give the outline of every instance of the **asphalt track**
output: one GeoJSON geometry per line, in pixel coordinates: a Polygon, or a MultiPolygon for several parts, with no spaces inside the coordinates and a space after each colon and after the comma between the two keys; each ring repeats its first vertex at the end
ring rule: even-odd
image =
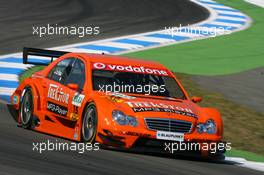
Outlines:
{"type": "MultiPolygon", "coordinates": [[[[31,24],[36,24],[53,23],[60,22],[65,25],[86,23],[99,22],[103,25],[107,26],[101,37],[120,35],[157,29],[169,25],[175,25],[181,23],[192,23],[204,19],[208,14],[202,9],[194,5],[187,1],[178,0],[135,0],[132,2],[123,0],[115,1],[111,0],[97,1],[79,1],[75,2],[71,1],[31,1],[23,2],[18,1],[7,1],[1,8],[1,17],[0,21],[1,27],[1,37],[0,42],[1,54],[10,52],[19,51],[21,47],[26,46],[48,47],[82,41],[82,39],[74,38],[60,37],[40,39],[36,38],[31,35],[31,24]],[[114,14],[111,19],[108,14],[114,14]],[[127,15],[123,15],[125,10],[127,15]],[[101,14],[101,18],[96,14],[101,14]]],[[[32,151],[32,143],[50,140],[57,142],[55,140],[69,142],[62,139],[20,128],[17,127],[15,121],[9,113],[5,105],[0,104],[0,174],[6,175],[13,174],[59,174],[111,174],[115,175],[122,174],[189,174],[211,174],[218,175],[227,174],[233,175],[264,174],[257,171],[236,166],[231,162],[207,162],[179,157],[175,158],[169,158],[158,155],[148,155],[101,149],[98,151],[92,151],[81,154],[74,152],[47,152],[40,154],[37,152],[32,151]]]]}
{"type": "Polygon", "coordinates": [[[20,52],[24,46],[41,47],[50,47],[69,44],[79,42],[85,42],[93,40],[138,33],[162,29],[166,26],[176,26],[179,24],[185,25],[194,23],[202,20],[208,17],[207,10],[189,1],[175,0],[115,0],[78,0],[74,1],[68,0],[59,0],[55,1],[51,0],[37,0],[33,1],[27,0],[22,1],[18,0],[10,0],[1,5],[0,10],[0,23],[1,27],[0,34],[0,55],[13,52],[20,52]],[[91,35],[87,37],[81,38],[75,36],[63,35],[53,35],[40,38],[36,35],[32,35],[33,31],[32,26],[47,26],[47,24],[53,25],[58,24],[58,26],[100,26],[100,35],[91,35]]]}
{"type": "Polygon", "coordinates": [[[51,174],[57,175],[74,174],[111,174],[115,175],[122,174],[132,175],[139,174],[141,175],[146,174],[174,174],[187,175],[191,174],[226,175],[247,175],[264,174],[257,171],[233,165],[232,162],[219,163],[213,162],[208,162],[191,159],[185,159],[181,157],[172,158],[164,157],[160,155],[148,155],[101,149],[98,151],[87,151],[82,154],[73,151],[57,152],[44,152],[41,154],[36,151],[32,151],[33,147],[32,143],[41,142],[47,142],[47,139],[54,142],[68,142],[68,141],[47,135],[16,127],[16,123],[6,110],[5,106],[0,105],[1,120],[0,143],[0,175],[19,174],[17,175],[25,174],[29,175],[32,174],[36,175],[51,174]]]}
{"type": "Polygon", "coordinates": [[[218,92],[224,95],[227,99],[243,106],[245,106],[259,112],[264,113],[264,107],[263,109],[264,99],[264,68],[262,67],[256,69],[234,74],[229,75],[215,76],[194,76],[193,78],[196,83],[204,89],[215,92],[218,92]]]}

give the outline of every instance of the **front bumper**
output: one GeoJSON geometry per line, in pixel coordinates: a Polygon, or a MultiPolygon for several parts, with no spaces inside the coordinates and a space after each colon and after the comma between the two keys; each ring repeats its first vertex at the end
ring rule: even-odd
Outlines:
{"type": "Polygon", "coordinates": [[[220,156],[224,154],[226,150],[225,147],[221,147],[217,145],[224,145],[227,143],[223,142],[194,142],[196,141],[188,142],[177,142],[162,140],[155,139],[139,138],[135,143],[132,148],[132,149],[136,149],[145,150],[146,152],[151,151],[151,152],[166,153],[174,155],[174,154],[181,155],[204,156],[202,157],[215,157],[220,156]]]}
{"type": "Polygon", "coordinates": [[[182,142],[163,140],[159,140],[156,135],[157,131],[150,130],[146,129],[130,127],[123,127],[119,126],[123,129],[121,130],[116,130],[104,129],[98,133],[99,143],[103,144],[103,145],[115,147],[127,149],[138,149],[145,150],[153,152],[164,152],[176,154],[195,154],[205,156],[207,156],[213,152],[213,154],[221,154],[225,152],[225,148],[221,150],[215,148],[216,144],[222,143],[222,136],[206,134],[199,134],[194,132],[186,134],[184,134],[184,141],[182,142]],[[200,146],[200,149],[190,149],[180,150],[175,149],[175,144],[197,144],[200,146]],[[207,144],[207,146],[203,147],[202,148],[203,144],[207,144]],[[169,143],[170,145],[170,149],[167,148],[169,143]]]}

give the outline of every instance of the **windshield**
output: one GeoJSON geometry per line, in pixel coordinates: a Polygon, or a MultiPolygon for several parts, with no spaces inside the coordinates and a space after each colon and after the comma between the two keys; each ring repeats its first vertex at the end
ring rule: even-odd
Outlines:
{"type": "Polygon", "coordinates": [[[185,95],[177,83],[172,77],[166,76],[161,76],[150,74],[135,73],[127,72],[118,72],[106,70],[93,70],[92,72],[93,90],[104,92],[126,93],[157,96],[165,97],[181,99],[185,99],[185,95]]]}
{"type": "Polygon", "coordinates": [[[172,77],[166,76],[161,76],[150,74],[146,74],[126,72],[118,72],[106,70],[93,70],[92,72],[93,90],[104,92],[127,93],[144,95],[148,95],[173,98],[182,99],[186,99],[183,92],[177,83],[172,77]]]}

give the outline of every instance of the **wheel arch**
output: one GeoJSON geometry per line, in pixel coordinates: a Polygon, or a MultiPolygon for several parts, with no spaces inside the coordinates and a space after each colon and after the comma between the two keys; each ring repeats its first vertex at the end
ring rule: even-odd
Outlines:
{"type": "MultiPolygon", "coordinates": [[[[11,97],[11,101],[12,105],[15,110],[19,111],[23,98],[24,94],[25,94],[26,90],[30,88],[32,92],[33,96],[33,100],[34,106],[33,112],[34,114],[37,109],[40,109],[40,95],[39,91],[37,87],[31,78],[28,78],[23,81],[16,90],[11,97]],[[14,98],[16,97],[18,98],[17,103],[14,102],[14,98]]],[[[18,116],[17,116],[18,118],[20,117],[18,116]]]]}
{"type": "Polygon", "coordinates": [[[37,87],[33,81],[31,80],[32,81],[25,82],[25,83],[23,87],[20,95],[21,99],[20,100],[20,104],[18,105],[21,105],[21,102],[25,92],[26,92],[27,89],[31,89],[33,95],[34,111],[34,113],[37,107],[37,110],[40,110],[40,93],[37,87]]]}

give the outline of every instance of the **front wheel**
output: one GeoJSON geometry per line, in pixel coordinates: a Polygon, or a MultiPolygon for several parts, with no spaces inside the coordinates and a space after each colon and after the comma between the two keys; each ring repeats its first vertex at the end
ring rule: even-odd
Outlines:
{"type": "Polygon", "coordinates": [[[95,141],[95,139],[97,131],[97,113],[96,106],[92,103],[86,107],[82,122],[82,132],[81,130],[82,139],[84,142],[88,142],[91,143],[95,141]]]}
{"type": "Polygon", "coordinates": [[[30,128],[31,126],[32,121],[33,117],[33,112],[34,108],[33,101],[33,97],[32,90],[29,88],[27,88],[22,98],[22,102],[20,106],[19,115],[20,115],[21,123],[23,128],[30,128]]]}

